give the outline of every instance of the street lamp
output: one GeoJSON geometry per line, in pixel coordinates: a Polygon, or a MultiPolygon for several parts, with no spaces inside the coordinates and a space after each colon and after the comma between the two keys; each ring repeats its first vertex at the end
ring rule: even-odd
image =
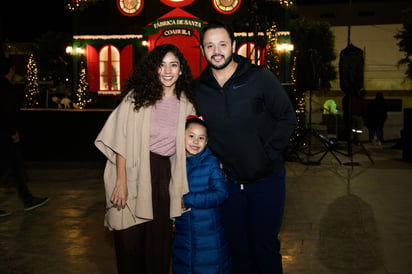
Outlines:
{"type": "Polygon", "coordinates": [[[78,62],[81,58],[85,53],[85,49],[80,47],[75,47],[75,51],[73,48],[73,46],[67,46],[66,49],[66,53],[73,56],[73,74],[72,78],[73,92],[76,93],[77,86],[78,82],[78,62]]]}
{"type": "Polygon", "coordinates": [[[281,44],[277,44],[276,46],[276,50],[280,52],[290,52],[294,50],[294,46],[293,44],[283,43],[281,44]]]}
{"type": "Polygon", "coordinates": [[[85,51],[83,48],[77,47],[75,51],[73,53],[73,48],[72,46],[68,46],[67,48],[66,46],[66,53],[72,55],[82,55],[86,52],[85,51]]]}
{"type": "Polygon", "coordinates": [[[284,57],[284,63],[285,67],[284,72],[284,82],[289,84],[290,80],[290,59],[291,53],[294,49],[294,45],[292,43],[291,45],[290,32],[288,31],[280,31],[276,32],[276,51],[278,51],[278,53],[283,53],[284,57]]]}

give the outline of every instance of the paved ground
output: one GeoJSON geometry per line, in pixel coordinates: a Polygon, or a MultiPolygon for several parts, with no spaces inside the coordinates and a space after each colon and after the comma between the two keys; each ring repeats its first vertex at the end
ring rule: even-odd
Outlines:
{"type": "MultiPolygon", "coordinates": [[[[342,166],[328,153],[318,166],[312,166],[293,161],[287,162],[287,194],[285,214],[281,237],[285,273],[297,274],[304,273],[379,273],[405,274],[412,273],[412,205],[410,197],[412,193],[412,164],[402,161],[402,150],[394,149],[392,143],[387,143],[380,147],[365,145],[366,150],[372,157],[374,165],[363,151],[354,154],[352,158],[337,154],[342,166]]],[[[104,197],[102,178],[104,163],[100,160],[93,162],[38,161],[27,163],[31,189],[38,195],[46,195],[51,198],[48,204],[31,212],[24,212],[13,187],[3,183],[0,188],[1,208],[14,211],[11,216],[0,218],[0,273],[50,273],[54,274],[75,273],[116,273],[114,252],[111,234],[103,227],[104,197]]],[[[317,155],[313,155],[310,160],[316,160],[317,155]]],[[[355,152],[360,147],[354,147],[355,152]]]]}

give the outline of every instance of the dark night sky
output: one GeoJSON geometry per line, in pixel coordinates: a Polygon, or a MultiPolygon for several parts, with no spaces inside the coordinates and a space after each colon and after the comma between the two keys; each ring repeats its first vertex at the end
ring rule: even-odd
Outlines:
{"type": "MultiPolygon", "coordinates": [[[[2,0],[0,7],[0,38],[2,36],[12,42],[20,42],[31,41],[49,30],[51,31],[68,32],[72,31],[72,16],[65,8],[66,4],[72,0],[42,0],[38,1],[32,0],[2,0]]],[[[295,0],[295,4],[305,4],[318,3],[322,4],[339,2],[341,3],[348,2],[351,0],[295,0]]],[[[371,0],[352,0],[353,3],[362,2],[368,2],[371,0]]],[[[243,0],[242,4],[246,4],[247,0],[243,0]]],[[[383,1],[381,0],[373,0],[376,2],[383,1]]],[[[145,0],[148,1],[155,1],[153,0],[145,0]]]]}
{"type": "Polygon", "coordinates": [[[38,1],[30,0],[21,0],[19,1],[9,0],[7,1],[2,1],[0,8],[0,26],[4,37],[9,40],[15,42],[29,41],[40,36],[40,34],[49,31],[71,31],[72,24],[70,13],[64,9],[69,0],[42,0],[38,1]]]}

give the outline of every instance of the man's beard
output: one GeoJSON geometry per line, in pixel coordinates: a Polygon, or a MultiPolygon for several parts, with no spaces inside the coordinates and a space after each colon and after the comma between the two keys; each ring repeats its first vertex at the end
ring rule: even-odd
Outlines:
{"type": "MultiPolygon", "coordinates": [[[[208,61],[208,63],[213,69],[217,70],[221,70],[227,67],[232,60],[233,59],[233,55],[231,52],[227,59],[226,57],[224,60],[226,61],[224,63],[219,65],[215,65],[210,61],[208,61]]],[[[211,58],[212,61],[213,57],[213,55],[211,58]]]]}

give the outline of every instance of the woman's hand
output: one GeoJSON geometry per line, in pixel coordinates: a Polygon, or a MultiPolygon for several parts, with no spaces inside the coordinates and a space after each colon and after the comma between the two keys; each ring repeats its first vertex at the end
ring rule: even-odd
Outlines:
{"type": "Polygon", "coordinates": [[[113,191],[110,199],[114,206],[118,208],[118,209],[123,208],[125,208],[127,200],[128,194],[127,184],[126,169],[126,159],[118,153],[116,156],[116,162],[117,176],[116,185],[113,191]]]}
{"type": "Polygon", "coordinates": [[[122,181],[118,179],[116,183],[116,185],[113,191],[110,199],[114,206],[119,209],[121,208],[125,208],[128,195],[128,191],[126,182],[122,182],[122,181]]]}

